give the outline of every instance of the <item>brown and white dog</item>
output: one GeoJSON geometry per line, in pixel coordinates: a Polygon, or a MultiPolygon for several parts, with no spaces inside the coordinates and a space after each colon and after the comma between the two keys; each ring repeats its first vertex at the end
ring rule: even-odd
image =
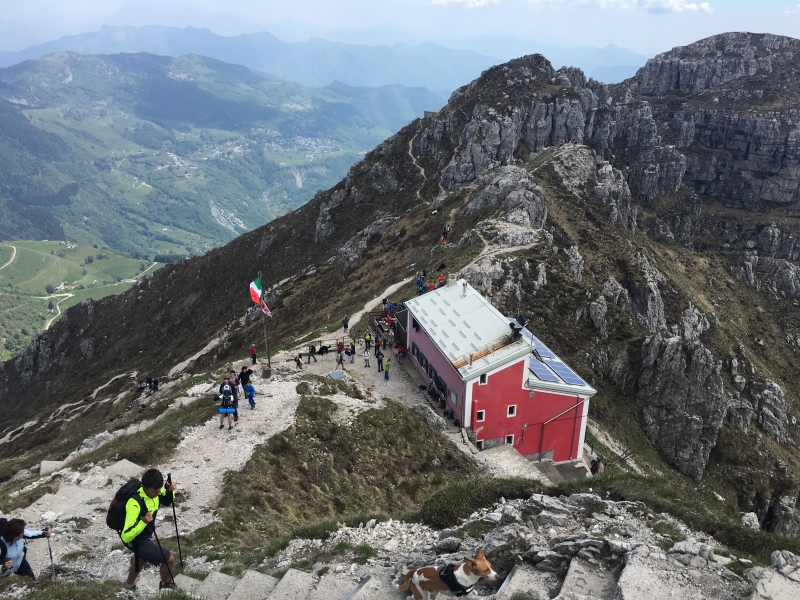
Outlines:
{"type": "Polygon", "coordinates": [[[448,565],[444,567],[425,567],[407,572],[403,583],[396,586],[399,591],[411,590],[414,600],[434,600],[440,592],[450,596],[465,596],[471,592],[472,588],[480,579],[485,578],[492,580],[497,580],[501,577],[493,570],[490,563],[486,558],[483,550],[479,550],[475,560],[467,559],[462,563],[455,565],[448,565]]]}

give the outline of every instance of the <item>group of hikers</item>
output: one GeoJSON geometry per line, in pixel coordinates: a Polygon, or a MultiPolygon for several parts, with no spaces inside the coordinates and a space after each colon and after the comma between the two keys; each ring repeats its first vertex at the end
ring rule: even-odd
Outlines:
{"type": "MultiPolygon", "coordinates": [[[[174,509],[176,484],[169,475],[165,484],[162,472],[152,468],[145,471],[141,480],[133,479],[119,489],[110,503],[106,518],[107,525],[117,533],[122,544],[133,553],[124,586],[129,590],[136,590],[136,581],[142,568],[148,564],[158,567],[160,572],[159,590],[175,588],[173,573],[175,556],[161,545],[156,530],[156,517],[160,506],[173,506],[173,520],[177,516],[174,509]]],[[[53,572],[56,576],[50,537],[52,532],[48,527],[42,530],[28,530],[25,521],[19,518],[5,519],[0,517],[0,578],[14,575],[37,579],[26,557],[27,553],[26,540],[47,538],[53,572]]],[[[178,532],[176,523],[176,537],[178,532]]]]}
{"type": "MultiPolygon", "coordinates": [[[[437,269],[437,275],[428,280],[427,270],[418,271],[415,276],[418,296],[430,291],[432,291],[445,285],[447,276],[444,273],[446,265],[443,261],[437,269]]],[[[446,235],[443,233],[443,240],[446,240],[446,235]]],[[[446,233],[449,234],[449,229],[446,233]]]]}
{"type": "Polygon", "coordinates": [[[254,372],[245,365],[243,365],[239,373],[232,369],[229,375],[225,376],[219,388],[218,398],[220,402],[220,407],[218,410],[220,417],[220,421],[219,430],[224,429],[224,423],[226,416],[228,421],[228,430],[231,431],[239,419],[238,409],[239,403],[240,385],[241,390],[248,402],[251,410],[255,409],[255,389],[250,379],[254,372]]]}

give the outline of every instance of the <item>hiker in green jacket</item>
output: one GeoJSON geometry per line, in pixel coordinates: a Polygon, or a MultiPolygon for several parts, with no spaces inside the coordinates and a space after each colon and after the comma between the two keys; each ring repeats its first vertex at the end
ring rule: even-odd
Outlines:
{"type": "Polygon", "coordinates": [[[384,368],[385,380],[389,381],[389,374],[391,362],[391,359],[387,358],[384,363],[384,368]]]}
{"type": "Polygon", "coordinates": [[[159,590],[175,587],[170,575],[174,562],[174,554],[154,543],[151,539],[155,532],[155,518],[160,505],[171,506],[174,500],[174,492],[178,485],[174,481],[164,491],[164,477],[158,469],[148,469],[143,475],[141,480],[142,484],[135,496],[128,499],[125,508],[125,523],[121,535],[121,541],[134,552],[125,586],[128,589],[134,589],[140,566],[135,563],[150,563],[159,567],[161,580],[159,590]]]}

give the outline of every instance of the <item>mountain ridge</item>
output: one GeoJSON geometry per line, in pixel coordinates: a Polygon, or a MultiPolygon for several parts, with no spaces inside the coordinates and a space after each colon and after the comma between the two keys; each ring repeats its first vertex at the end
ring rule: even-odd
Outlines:
{"type": "MultiPolygon", "coordinates": [[[[35,393],[83,394],[123,369],[146,370],[195,353],[249,305],[244,290],[259,269],[272,285],[267,300],[273,310],[272,335],[283,343],[337,320],[353,306],[417,270],[446,262],[509,314],[525,313],[533,330],[598,391],[589,412],[644,452],[657,451],[667,463],[697,483],[702,479],[735,496],[742,511],[756,512],[761,528],[778,533],[800,533],[796,370],[793,365],[800,343],[798,267],[794,250],[800,228],[786,210],[795,210],[800,183],[794,151],[794,111],[773,112],[782,77],[791,72],[795,39],[751,34],[728,34],[701,41],[710,47],[720,44],[748,54],[765,51],[774,65],[772,88],[758,71],[735,78],[743,89],[762,85],[763,96],[731,98],[732,108],[703,95],[727,90],[728,77],[700,91],[681,91],[675,78],[658,98],[637,90],[650,72],[662,73],[663,55],[651,60],[634,79],[613,87],[588,79],[576,68],[555,69],[542,55],[532,55],[487,70],[478,79],[456,91],[440,113],[413,122],[368,153],[339,183],[296,211],[199,258],[167,266],[124,295],[78,306],[1,370],[0,401],[21,420],[31,417],[10,392],[23,385],[35,393]],[[231,290],[242,289],[240,301],[213,285],[215,274],[223,273],[231,290]],[[719,124],[740,114],[738,106],[749,108],[743,130],[719,124]],[[783,192],[761,198],[760,191],[777,174],[783,192]],[[450,244],[440,244],[439,233],[446,215],[453,221],[450,244]],[[179,325],[191,313],[191,331],[179,325]],[[136,325],[145,320],[154,326],[145,332],[136,325]]],[[[191,370],[204,369],[246,349],[261,325],[244,319],[225,345],[195,356],[191,370]]],[[[54,440],[54,451],[69,443],[50,424],[38,423],[39,435],[54,440]]],[[[679,68],[714,74],[716,55],[679,68]]],[[[399,295],[415,293],[410,284],[399,295]]]]}

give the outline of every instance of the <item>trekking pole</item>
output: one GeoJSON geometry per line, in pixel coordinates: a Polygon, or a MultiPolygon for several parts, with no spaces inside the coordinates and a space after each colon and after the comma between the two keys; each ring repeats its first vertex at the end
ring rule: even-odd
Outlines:
{"type": "MultiPolygon", "coordinates": [[[[56,572],[54,562],[51,544],[49,535],[48,537],[47,535],[47,540],[49,553],[51,561],[51,564],[53,572],[53,579],[55,580],[56,576],[56,572]]],[[[46,531],[50,529],[48,528],[47,527],[46,531]]]]}
{"type": "MultiPolygon", "coordinates": [[[[173,518],[175,526],[177,542],[179,551],[180,563],[181,568],[183,568],[184,564],[182,557],[182,554],[178,529],[176,511],[174,496],[172,505],[173,513],[173,518]]],[[[167,486],[171,485],[171,473],[168,473],[167,478],[167,486]]]]}
{"type": "MultiPolygon", "coordinates": [[[[154,535],[158,546],[162,556],[164,552],[159,539],[156,529],[154,524],[153,531],[154,535]]],[[[176,584],[167,560],[164,564],[167,568],[171,581],[175,586],[176,584]]]]}

